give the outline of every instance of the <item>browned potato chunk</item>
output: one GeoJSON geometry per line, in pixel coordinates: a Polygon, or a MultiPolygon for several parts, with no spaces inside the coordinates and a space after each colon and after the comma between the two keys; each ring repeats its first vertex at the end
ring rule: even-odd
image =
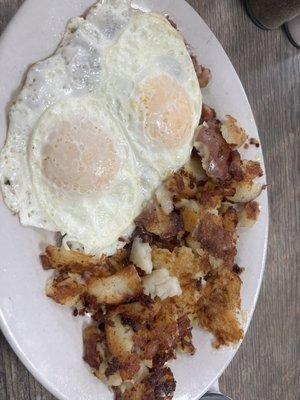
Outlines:
{"type": "Polygon", "coordinates": [[[222,135],[223,137],[230,146],[234,148],[238,148],[239,147],[246,141],[247,137],[245,130],[239,126],[236,119],[229,115],[227,115],[226,118],[225,122],[222,124],[221,129],[222,135]]]}
{"type": "Polygon", "coordinates": [[[210,273],[207,279],[207,282],[202,291],[199,303],[199,320],[202,326],[210,331],[216,336],[216,340],[213,346],[217,347],[231,343],[237,343],[243,338],[243,330],[237,318],[237,313],[240,308],[240,295],[241,281],[237,274],[226,268],[218,268],[210,273]]]}
{"type": "Polygon", "coordinates": [[[196,177],[190,172],[188,166],[187,169],[183,168],[177,172],[171,175],[166,182],[166,186],[168,190],[179,198],[195,198],[197,192],[196,177]]]}
{"type": "Polygon", "coordinates": [[[97,300],[98,303],[115,305],[123,303],[139,295],[142,291],[141,280],[134,266],[129,266],[111,276],[97,279],[91,279],[88,285],[88,294],[94,296],[97,300]]]}
{"type": "Polygon", "coordinates": [[[55,246],[50,245],[45,249],[45,254],[41,256],[42,264],[45,269],[59,269],[70,266],[74,264],[76,265],[80,265],[82,269],[84,268],[88,268],[92,266],[99,266],[103,264],[104,258],[96,258],[90,255],[88,255],[78,252],[66,250],[59,248],[55,246]]]}
{"type": "Polygon", "coordinates": [[[257,183],[249,182],[241,181],[243,182],[238,182],[235,186],[236,191],[235,195],[225,197],[230,201],[236,203],[247,203],[252,201],[256,199],[261,193],[263,189],[263,185],[257,183]]]}
{"type": "Polygon", "coordinates": [[[103,334],[100,331],[97,326],[91,325],[84,329],[83,334],[84,355],[83,358],[90,366],[92,368],[99,368],[101,361],[102,363],[102,358],[100,353],[98,350],[98,343],[100,343],[103,338],[103,334]]]}
{"type": "Polygon", "coordinates": [[[133,331],[131,327],[127,325],[126,326],[122,324],[121,317],[118,315],[111,315],[113,316],[107,315],[107,321],[105,327],[105,331],[106,335],[107,345],[110,352],[114,357],[121,358],[125,357],[131,353],[134,344],[132,339],[133,331]]]}
{"type": "Polygon", "coordinates": [[[205,258],[201,258],[193,253],[192,249],[187,247],[181,246],[183,247],[176,248],[172,253],[168,250],[154,247],[152,253],[152,258],[153,264],[155,269],[165,268],[169,270],[171,276],[177,277],[181,284],[184,285],[189,284],[191,280],[196,279],[204,275],[207,271],[207,266],[205,258]]]}
{"type": "Polygon", "coordinates": [[[258,203],[255,201],[251,201],[253,202],[246,203],[244,207],[239,213],[239,224],[241,227],[245,227],[250,228],[254,225],[258,218],[260,212],[260,208],[258,203]]]}
{"type": "Polygon", "coordinates": [[[48,284],[46,288],[46,292],[47,296],[53,299],[57,303],[69,306],[75,306],[79,299],[81,295],[85,292],[86,288],[85,282],[82,279],[78,274],[66,273],[53,278],[48,284]]]}
{"type": "Polygon", "coordinates": [[[259,161],[245,160],[243,160],[242,164],[245,174],[245,179],[248,181],[250,181],[256,178],[264,176],[263,175],[263,171],[259,161]]]}
{"type": "Polygon", "coordinates": [[[123,324],[119,315],[115,315],[111,317],[108,315],[106,326],[105,324],[106,341],[108,349],[111,355],[116,359],[119,366],[119,372],[121,377],[125,380],[133,378],[135,374],[139,371],[140,367],[140,361],[138,356],[132,352],[134,347],[133,336],[133,329],[129,326],[123,324]]]}
{"type": "Polygon", "coordinates": [[[186,207],[187,208],[182,208],[181,212],[182,220],[183,218],[184,230],[187,232],[193,232],[197,224],[197,223],[199,216],[200,213],[190,208],[186,207]]]}
{"type": "Polygon", "coordinates": [[[183,230],[182,221],[179,215],[174,212],[170,213],[169,215],[165,214],[161,208],[158,204],[153,204],[145,210],[135,221],[137,226],[142,227],[147,230],[147,231],[156,235],[163,239],[169,239],[176,236],[180,232],[183,230]]]}
{"type": "Polygon", "coordinates": [[[208,251],[212,255],[217,258],[225,259],[230,256],[234,256],[236,252],[234,237],[231,232],[225,229],[222,222],[222,218],[207,212],[202,215],[199,219],[197,226],[193,234],[194,239],[199,241],[204,250],[208,251]]]}
{"type": "Polygon", "coordinates": [[[143,399],[148,400],[156,399],[163,400],[171,400],[174,394],[176,386],[176,382],[173,375],[171,370],[167,367],[162,367],[164,368],[156,369],[148,376],[139,383],[135,384],[132,388],[128,389],[123,393],[120,391],[116,391],[116,398],[119,400],[139,400],[143,399]]]}

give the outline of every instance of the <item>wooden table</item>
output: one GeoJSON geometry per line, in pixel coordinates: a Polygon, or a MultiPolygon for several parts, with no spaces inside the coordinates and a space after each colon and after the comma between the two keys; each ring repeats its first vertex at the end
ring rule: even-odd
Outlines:
{"type": "MultiPolygon", "coordinates": [[[[239,352],[220,380],[221,389],[235,400],[296,400],[299,396],[299,363],[300,355],[297,349],[297,331],[300,332],[299,319],[297,323],[297,299],[299,304],[299,282],[296,278],[297,267],[300,263],[299,254],[300,245],[299,234],[300,215],[299,210],[299,175],[300,169],[298,152],[300,151],[300,52],[289,43],[282,30],[268,32],[260,30],[249,20],[244,11],[242,2],[237,0],[190,0],[189,2],[205,20],[219,39],[237,71],[248,95],[257,123],[261,137],[268,174],[271,225],[270,223],[269,249],[265,275],[256,311],[246,338],[239,352]]],[[[0,400],[55,400],[52,396],[29,374],[12,351],[4,338],[0,335],[0,400]]],[[[23,1],[24,0],[0,0],[0,33],[23,1]]]]}

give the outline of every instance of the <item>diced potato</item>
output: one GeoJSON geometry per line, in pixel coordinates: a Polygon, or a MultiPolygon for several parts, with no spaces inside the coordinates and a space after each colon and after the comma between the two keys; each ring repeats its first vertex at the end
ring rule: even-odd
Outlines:
{"type": "Polygon", "coordinates": [[[92,266],[99,266],[103,264],[104,258],[96,258],[92,256],[77,252],[73,251],[65,250],[61,248],[54,246],[50,245],[46,247],[45,253],[42,257],[42,261],[44,269],[58,269],[75,264],[80,264],[84,268],[92,266]]]}
{"type": "Polygon", "coordinates": [[[221,216],[215,215],[209,212],[205,212],[207,213],[203,213],[199,219],[197,226],[193,233],[193,237],[200,242],[201,247],[211,255],[217,258],[226,259],[226,258],[235,256],[236,252],[235,240],[235,236],[230,232],[223,226],[223,219],[221,216]]]}
{"type": "Polygon", "coordinates": [[[149,376],[134,385],[129,386],[124,392],[120,394],[119,399],[122,400],[131,400],[152,399],[171,400],[173,396],[176,386],[176,382],[170,368],[166,367],[162,367],[161,369],[154,369],[149,376]],[[159,397],[156,396],[159,394],[159,397]]]}
{"type": "Polygon", "coordinates": [[[252,202],[246,204],[242,210],[240,211],[238,215],[239,219],[239,226],[244,227],[251,228],[256,222],[258,218],[260,211],[259,205],[256,201],[252,201],[252,202]]]}
{"type": "Polygon", "coordinates": [[[162,209],[165,214],[168,215],[173,211],[174,207],[171,193],[169,191],[165,186],[166,185],[161,185],[156,191],[156,198],[162,209]]]}
{"type": "Polygon", "coordinates": [[[122,379],[127,380],[133,378],[135,374],[139,371],[140,367],[140,361],[138,355],[133,353],[134,342],[133,341],[133,329],[129,326],[123,324],[119,315],[112,315],[114,316],[107,315],[107,322],[105,326],[106,341],[108,349],[112,357],[113,357],[117,360],[119,367],[119,373],[122,379]]]}
{"type": "Polygon", "coordinates": [[[201,207],[198,201],[189,199],[181,199],[175,203],[177,208],[182,209],[180,208],[185,208],[187,209],[195,212],[198,213],[201,211],[201,207]]]}
{"type": "Polygon", "coordinates": [[[88,294],[94,296],[100,304],[108,304],[115,305],[123,303],[139,295],[142,291],[141,280],[134,266],[129,266],[111,276],[97,279],[91,279],[91,281],[88,285],[88,294]]]}
{"type": "Polygon", "coordinates": [[[108,349],[113,356],[119,358],[125,357],[130,354],[133,348],[134,343],[133,342],[133,331],[131,327],[127,325],[122,325],[121,319],[119,315],[115,315],[111,316],[111,318],[108,314],[108,323],[106,323],[105,328],[106,337],[108,349]]]}
{"type": "Polygon", "coordinates": [[[180,296],[182,292],[178,279],[175,277],[171,277],[168,270],[164,268],[157,270],[153,271],[150,275],[143,278],[143,283],[144,293],[151,296],[153,299],[157,296],[163,300],[169,297],[180,296]]]}
{"type": "Polygon", "coordinates": [[[190,248],[195,252],[201,256],[205,255],[204,254],[204,251],[202,247],[201,246],[199,241],[195,240],[192,234],[189,234],[186,238],[186,242],[189,248],[190,248]]]}
{"type": "Polygon", "coordinates": [[[230,196],[226,199],[235,203],[246,203],[250,202],[254,200],[261,194],[263,187],[263,185],[258,183],[246,182],[242,181],[242,182],[237,183],[235,187],[236,188],[236,192],[234,196],[230,196]]]}
{"type": "Polygon", "coordinates": [[[182,231],[182,221],[179,215],[174,212],[168,215],[164,213],[160,206],[156,203],[149,206],[144,212],[142,212],[135,222],[136,222],[137,226],[141,226],[149,232],[154,234],[158,236],[163,239],[169,239],[176,236],[180,232],[182,231]]]}
{"type": "Polygon", "coordinates": [[[101,333],[97,326],[91,325],[84,329],[83,334],[84,360],[89,364],[91,368],[97,369],[100,365],[103,360],[103,358],[99,350],[99,344],[102,338],[101,333]]]}
{"type": "Polygon", "coordinates": [[[243,330],[237,318],[237,313],[240,309],[241,303],[240,295],[241,279],[232,271],[227,268],[220,267],[212,271],[201,293],[201,297],[199,301],[199,320],[202,326],[215,334],[216,338],[214,346],[217,347],[231,343],[238,343],[243,337],[243,330]]]}
{"type": "Polygon", "coordinates": [[[191,233],[189,232],[193,232],[197,224],[197,223],[199,216],[199,212],[196,212],[189,208],[184,208],[181,210],[181,214],[184,226],[185,231],[191,233]]]}
{"type": "Polygon", "coordinates": [[[263,175],[263,171],[261,165],[259,161],[247,160],[243,160],[242,164],[245,175],[245,178],[247,181],[251,181],[255,179],[255,178],[262,177],[263,175]]]}
{"type": "Polygon", "coordinates": [[[196,279],[206,273],[207,273],[210,266],[207,260],[203,251],[199,246],[198,252],[197,250],[198,255],[193,252],[192,248],[187,247],[183,246],[176,249],[172,252],[166,249],[158,248],[154,247],[152,251],[152,258],[154,269],[158,269],[165,268],[169,270],[171,276],[176,276],[180,283],[182,288],[186,285],[190,285],[192,281],[196,279]]]}
{"type": "Polygon", "coordinates": [[[221,125],[221,132],[223,137],[229,145],[234,146],[232,147],[237,148],[239,147],[247,140],[247,136],[245,130],[239,126],[236,119],[229,115],[226,116],[227,120],[221,125]]]}
{"type": "Polygon", "coordinates": [[[183,168],[173,174],[168,178],[166,182],[166,186],[170,192],[180,198],[195,198],[197,191],[196,177],[191,173],[183,167],[183,168]]]}
{"type": "Polygon", "coordinates": [[[133,242],[130,257],[130,261],[133,263],[142,270],[146,272],[146,274],[150,274],[152,271],[153,267],[151,257],[151,248],[149,244],[150,243],[143,243],[141,239],[138,237],[136,237],[133,242]]]}
{"type": "Polygon", "coordinates": [[[200,157],[196,158],[192,158],[183,166],[184,170],[193,176],[198,182],[203,181],[207,179],[207,176],[204,169],[203,170],[202,163],[200,157]]]}
{"type": "Polygon", "coordinates": [[[46,287],[46,292],[47,296],[51,298],[56,302],[63,305],[71,306],[75,306],[78,301],[80,297],[86,290],[86,286],[80,275],[76,274],[69,273],[64,275],[60,275],[51,279],[48,283],[46,287]]]}

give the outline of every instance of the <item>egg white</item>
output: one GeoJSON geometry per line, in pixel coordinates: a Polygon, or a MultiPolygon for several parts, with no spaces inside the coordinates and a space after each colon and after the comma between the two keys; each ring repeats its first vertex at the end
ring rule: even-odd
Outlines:
{"type": "Polygon", "coordinates": [[[105,52],[103,60],[103,69],[109,71],[105,91],[111,103],[114,107],[126,130],[126,134],[142,164],[152,168],[159,174],[160,179],[163,179],[173,171],[181,167],[188,160],[192,147],[192,141],[195,128],[198,126],[202,107],[202,98],[198,81],[192,61],[181,34],[172,27],[166,18],[154,13],[137,13],[131,19],[116,43],[105,52]],[[139,90],[148,79],[154,79],[164,75],[175,81],[186,93],[192,104],[193,112],[190,131],[183,143],[178,143],[178,147],[167,148],[158,144],[141,129],[138,113],[139,101],[139,90]]]}
{"type": "Polygon", "coordinates": [[[130,235],[134,219],[141,211],[145,202],[153,195],[153,191],[170,172],[182,166],[191,153],[193,132],[200,118],[201,98],[199,86],[191,60],[182,37],[168,22],[165,18],[156,14],[142,12],[131,7],[131,2],[122,0],[102,0],[90,9],[84,18],[74,18],[68,23],[64,37],[55,54],[31,67],[24,85],[9,113],[9,126],[6,144],[0,155],[0,181],[4,199],[9,208],[18,213],[22,224],[60,232],[73,240],[83,244],[85,251],[92,253],[111,253],[120,245],[119,238],[130,235]],[[80,195],[59,188],[49,182],[44,175],[41,157],[45,140],[50,125],[65,118],[70,119],[76,111],[96,123],[101,123],[117,148],[118,172],[106,185],[94,193],[80,195]],[[171,149],[159,146],[141,130],[137,109],[139,101],[139,91],[143,83],[164,73],[175,80],[189,98],[192,105],[192,117],[191,128],[184,143],[171,149]]]}
{"type": "MultiPolygon", "coordinates": [[[[86,252],[99,252],[99,247],[103,250],[115,242],[131,227],[134,219],[141,208],[142,196],[138,173],[134,155],[125,137],[122,132],[122,128],[111,118],[109,111],[105,109],[105,105],[98,100],[87,96],[87,97],[56,104],[46,111],[39,121],[33,133],[29,160],[34,191],[41,207],[48,216],[49,220],[55,224],[55,230],[59,230],[62,234],[66,234],[84,245],[86,252]],[[96,126],[101,126],[111,140],[115,151],[116,173],[98,189],[87,193],[74,190],[65,190],[47,179],[43,167],[43,149],[49,131],[62,119],[71,121],[79,116],[81,120],[91,122],[96,126]]],[[[83,139],[86,132],[81,133],[83,139]]],[[[71,171],[75,167],[70,164],[71,171]]]]}

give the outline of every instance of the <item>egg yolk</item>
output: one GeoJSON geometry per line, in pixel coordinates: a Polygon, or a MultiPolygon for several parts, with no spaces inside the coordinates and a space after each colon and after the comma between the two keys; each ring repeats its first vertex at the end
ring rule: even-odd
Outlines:
{"type": "Polygon", "coordinates": [[[82,194],[96,192],[104,185],[110,181],[117,172],[118,168],[117,161],[117,155],[112,140],[105,133],[102,128],[95,125],[88,121],[82,121],[77,123],[66,121],[62,121],[54,126],[49,135],[46,143],[43,149],[43,173],[50,182],[67,191],[73,192],[77,192],[82,194]]]}
{"type": "Polygon", "coordinates": [[[168,148],[177,147],[187,141],[190,137],[193,123],[193,110],[192,103],[187,93],[181,85],[174,79],[166,75],[161,75],[149,79],[142,87],[139,102],[139,121],[143,124],[143,128],[158,144],[168,148]]]}

